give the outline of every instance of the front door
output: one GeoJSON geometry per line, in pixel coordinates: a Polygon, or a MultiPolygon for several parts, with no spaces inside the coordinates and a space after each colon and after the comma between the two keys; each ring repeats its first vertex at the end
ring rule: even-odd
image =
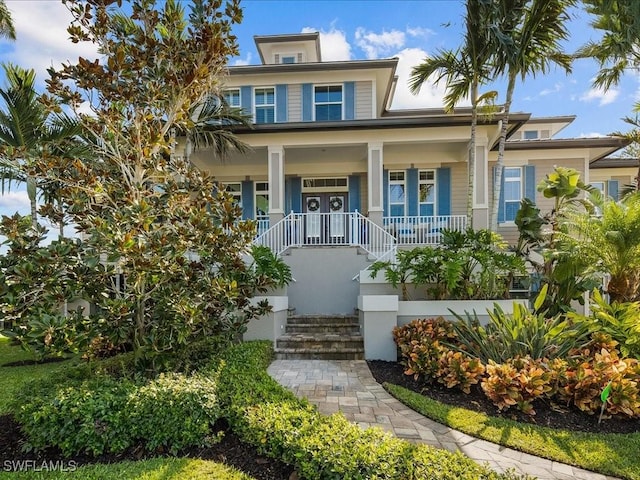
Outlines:
{"type": "Polygon", "coordinates": [[[347,211],[347,193],[311,193],[304,195],[303,201],[303,205],[305,216],[305,243],[316,244],[341,244],[345,242],[347,234],[347,216],[343,215],[347,211]]]}

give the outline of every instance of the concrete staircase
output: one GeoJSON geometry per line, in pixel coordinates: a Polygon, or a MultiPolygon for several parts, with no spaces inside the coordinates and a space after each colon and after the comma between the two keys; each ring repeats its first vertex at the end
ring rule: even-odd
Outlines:
{"type": "Polygon", "coordinates": [[[275,354],[277,359],[310,359],[333,360],[356,360],[364,358],[364,347],[363,338],[360,333],[358,316],[340,315],[325,316],[321,315],[300,315],[289,317],[287,321],[286,333],[276,340],[275,354]]]}

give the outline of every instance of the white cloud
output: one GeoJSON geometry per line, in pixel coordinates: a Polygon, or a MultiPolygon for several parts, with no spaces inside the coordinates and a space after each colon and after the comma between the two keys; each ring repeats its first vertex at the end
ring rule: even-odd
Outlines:
{"type": "Polygon", "coordinates": [[[50,67],[60,68],[62,62],[70,62],[75,63],[80,55],[91,60],[98,57],[96,46],[88,42],[73,44],[69,39],[69,35],[66,29],[69,25],[72,18],[71,14],[61,2],[47,1],[21,0],[8,2],[16,28],[17,41],[11,44],[11,51],[5,55],[4,61],[11,61],[24,67],[35,69],[39,83],[43,83],[48,76],[46,69],[50,67]]]}
{"type": "Polygon", "coordinates": [[[591,88],[580,97],[580,101],[587,102],[591,102],[595,100],[599,100],[599,106],[602,106],[610,104],[614,102],[618,96],[620,92],[620,90],[616,88],[610,88],[609,90],[605,91],[599,88],[591,88]]]}
{"type": "Polygon", "coordinates": [[[27,192],[23,190],[16,190],[7,192],[0,196],[0,214],[10,216],[17,212],[24,214],[28,214],[30,211],[30,203],[27,192]]]}
{"type": "Polygon", "coordinates": [[[349,60],[352,58],[351,51],[351,46],[347,40],[344,32],[335,28],[334,26],[331,26],[330,30],[326,31],[310,27],[304,27],[301,33],[311,33],[319,31],[320,38],[322,61],[340,61],[349,60]]]}
{"type": "Polygon", "coordinates": [[[428,38],[437,34],[435,31],[428,28],[418,27],[406,27],[406,33],[413,37],[417,37],[428,38]]]}
{"type": "Polygon", "coordinates": [[[248,52],[245,58],[238,58],[234,60],[233,65],[236,66],[246,65],[250,65],[252,60],[252,53],[248,52]]]}
{"type": "Polygon", "coordinates": [[[551,94],[560,92],[562,90],[563,86],[561,82],[557,82],[553,87],[554,88],[549,88],[541,90],[539,94],[541,96],[546,96],[551,94]]]}
{"type": "Polygon", "coordinates": [[[363,50],[367,58],[372,59],[387,55],[395,49],[402,48],[405,44],[405,33],[398,30],[384,31],[378,34],[367,30],[361,27],[357,27],[355,34],[356,44],[363,50]]]}
{"type": "Polygon", "coordinates": [[[597,132],[591,132],[587,133],[581,133],[579,136],[579,138],[595,138],[606,137],[607,135],[597,132]]]}
{"type": "Polygon", "coordinates": [[[419,48],[406,48],[394,55],[399,58],[397,69],[398,80],[392,108],[395,109],[418,108],[424,107],[431,108],[442,108],[444,99],[446,85],[441,81],[438,85],[428,82],[424,84],[418,94],[414,95],[409,91],[408,82],[412,68],[416,65],[422,62],[428,53],[419,48]]]}

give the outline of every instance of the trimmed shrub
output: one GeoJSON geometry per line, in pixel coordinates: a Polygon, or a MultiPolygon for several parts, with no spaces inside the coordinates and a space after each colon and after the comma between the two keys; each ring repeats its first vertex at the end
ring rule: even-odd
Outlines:
{"type": "Polygon", "coordinates": [[[84,453],[99,455],[103,453],[118,453],[139,442],[149,451],[161,449],[174,453],[181,448],[194,445],[205,445],[213,441],[211,428],[221,413],[217,398],[217,386],[219,371],[212,371],[205,374],[166,374],[152,380],[137,382],[127,378],[116,379],[106,375],[98,375],[88,380],[70,378],[58,384],[50,380],[33,382],[17,396],[11,409],[26,434],[29,442],[28,447],[36,450],[52,446],[59,447],[65,455],[84,453]]]}
{"type": "Polygon", "coordinates": [[[471,386],[479,383],[485,371],[485,366],[481,363],[479,359],[471,358],[461,352],[455,352],[450,350],[442,354],[439,362],[440,366],[436,374],[438,382],[442,383],[448,388],[457,387],[469,395],[471,386]]]}

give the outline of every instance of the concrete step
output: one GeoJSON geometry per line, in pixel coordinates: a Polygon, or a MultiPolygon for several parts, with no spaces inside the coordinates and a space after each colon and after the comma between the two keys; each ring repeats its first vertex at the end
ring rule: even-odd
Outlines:
{"type": "Polygon", "coordinates": [[[293,348],[281,349],[275,348],[275,355],[276,359],[283,360],[289,359],[294,360],[300,359],[301,360],[364,360],[364,348],[347,348],[338,350],[336,349],[315,349],[293,348]]]}
{"type": "Polygon", "coordinates": [[[363,344],[363,337],[358,334],[315,333],[295,333],[293,334],[286,334],[279,337],[276,342],[276,348],[302,348],[310,350],[332,349],[339,350],[349,348],[360,348],[363,344]]]}
{"type": "Polygon", "coordinates": [[[302,324],[325,324],[329,323],[336,324],[338,323],[343,324],[359,324],[359,320],[357,316],[353,315],[296,315],[288,317],[287,322],[289,325],[302,324]]]}
{"type": "Polygon", "coordinates": [[[351,324],[343,323],[325,323],[321,324],[317,323],[295,323],[286,325],[286,332],[292,334],[303,333],[301,334],[322,333],[360,334],[360,327],[358,323],[351,324]]]}

